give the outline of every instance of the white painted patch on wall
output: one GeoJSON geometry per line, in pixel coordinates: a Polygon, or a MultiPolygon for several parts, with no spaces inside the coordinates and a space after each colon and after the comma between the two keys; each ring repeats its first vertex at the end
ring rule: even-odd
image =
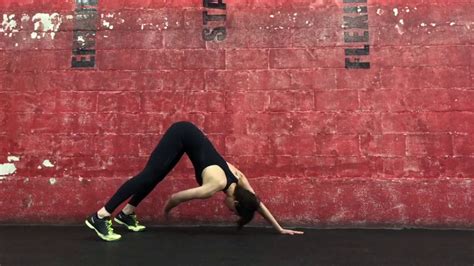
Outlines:
{"type": "Polygon", "coordinates": [[[27,14],[22,14],[21,20],[22,22],[26,22],[30,20],[30,16],[27,14]]]}
{"type": "Polygon", "coordinates": [[[111,23],[105,20],[103,20],[102,23],[103,26],[111,30],[114,28],[113,24],[112,26],[111,23]]]}
{"type": "Polygon", "coordinates": [[[4,33],[4,36],[12,37],[14,34],[19,32],[19,30],[17,28],[18,25],[15,19],[15,14],[3,14],[3,20],[0,28],[0,32],[4,33]]]}
{"type": "Polygon", "coordinates": [[[457,24],[454,22],[450,22],[450,24],[448,25],[453,26],[457,24]]]}
{"type": "Polygon", "coordinates": [[[51,178],[50,177],[49,182],[51,185],[55,185],[57,182],[55,178],[51,178]]]}
{"type": "Polygon", "coordinates": [[[398,24],[396,25],[395,26],[395,27],[400,35],[403,35],[404,33],[404,32],[398,24]]]}
{"type": "Polygon", "coordinates": [[[419,25],[422,27],[426,27],[427,25],[427,24],[423,22],[419,25]]]}
{"type": "Polygon", "coordinates": [[[8,162],[16,162],[20,161],[20,157],[18,156],[8,156],[7,159],[8,162]]]}
{"type": "Polygon", "coordinates": [[[34,32],[31,33],[31,39],[39,39],[48,35],[54,40],[55,35],[59,28],[62,23],[62,17],[57,13],[47,14],[49,13],[37,13],[32,17],[32,21],[34,24],[34,32]]]}
{"type": "Polygon", "coordinates": [[[393,10],[394,16],[398,16],[399,13],[398,8],[394,8],[393,10]]]}
{"type": "Polygon", "coordinates": [[[4,179],[7,177],[5,176],[11,175],[15,173],[17,169],[14,164],[15,163],[3,163],[5,164],[0,164],[0,179],[4,179]]]}
{"type": "Polygon", "coordinates": [[[401,25],[404,25],[404,20],[402,19],[400,19],[399,22],[401,25]]]}
{"type": "Polygon", "coordinates": [[[43,166],[49,168],[54,167],[54,165],[48,160],[44,160],[42,164],[43,166]]]}
{"type": "Polygon", "coordinates": [[[382,9],[378,8],[376,12],[379,16],[383,14],[384,12],[382,9]]]}

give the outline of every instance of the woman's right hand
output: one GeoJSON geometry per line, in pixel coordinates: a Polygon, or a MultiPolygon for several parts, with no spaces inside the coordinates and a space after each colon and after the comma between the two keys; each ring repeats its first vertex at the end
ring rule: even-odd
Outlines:
{"type": "Polygon", "coordinates": [[[171,210],[179,204],[176,200],[173,194],[169,199],[165,205],[164,209],[164,213],[165,217],[168,217],[171,210]]]}

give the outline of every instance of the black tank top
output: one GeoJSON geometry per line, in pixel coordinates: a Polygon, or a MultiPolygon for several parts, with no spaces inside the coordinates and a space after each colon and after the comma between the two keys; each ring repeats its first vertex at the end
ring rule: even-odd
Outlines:
{"type": "Polygon", "coordinates": [[[213,165],[217,165],[225,172],[227,183],[223,191],[226,191],[232,183],[237,183],[238,180],[229,168],[225,160],[217,151],[210,141],[197,127],[190,123],[189,122],[189,127],[187,127],[183,135],[183,144],[188,156],[190,159],[195,169],[195,178],[199,185],[202,185],[202,171],[207,167],[213,165]]]}

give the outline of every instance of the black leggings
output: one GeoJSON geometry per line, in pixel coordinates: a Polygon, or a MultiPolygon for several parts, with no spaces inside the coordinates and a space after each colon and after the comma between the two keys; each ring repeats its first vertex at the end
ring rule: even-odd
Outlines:
{"type": "Polygon", "coordinates": [[[185,122],[179,122],[174,124],[168,129],[159,143],[152,153],[144,169],[137,175],[125,182],[105,205],[105,208],[110,214],[123,202],[133,195],[129,202],[130,205],[137,206],[175,166],[186,151],[184,147],[181,135],[184,129],[189,128],[189,123],[185,122]]]}

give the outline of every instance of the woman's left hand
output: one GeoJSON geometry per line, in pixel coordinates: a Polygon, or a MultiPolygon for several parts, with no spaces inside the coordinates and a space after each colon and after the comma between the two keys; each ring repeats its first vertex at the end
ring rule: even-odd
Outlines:
{"type": "Polygon", "coordinates": [[[280,232],[280,234],[291,235],[301,235],[305,233],[301,231],[290,230],[288,229],[281,229],[280,232]]]}
{"type": "Polygon", "coordinates": [[[165,218],[166,217],[168,217],[170,211],[180,203],[177,203],[173,196],[173,194],[167,202],[165,206],[163,211],[164,211],[165,218]]]}

